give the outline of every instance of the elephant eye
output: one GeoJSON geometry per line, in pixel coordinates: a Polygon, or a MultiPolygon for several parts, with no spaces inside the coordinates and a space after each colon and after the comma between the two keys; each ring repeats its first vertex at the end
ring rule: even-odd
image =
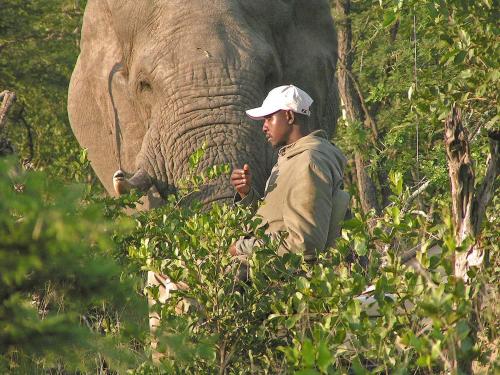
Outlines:
{"type": "Polygon", "coordinates": [[[140,92],[145,92],[152,91],[152,87],[150,83],[149,82],[145,80],[141,80],[139,83],[138,87],[140,92]]]}

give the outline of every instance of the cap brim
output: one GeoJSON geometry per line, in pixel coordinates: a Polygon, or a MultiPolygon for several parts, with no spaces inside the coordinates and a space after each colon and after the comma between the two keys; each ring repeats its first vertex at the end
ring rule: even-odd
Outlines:
{"type": "Polygon", "coordinates": [[[246,111],[246,114],[251,118],[255,120],[261,120],[263,119],[267,116],[272,114],[280,110],[279,108],[272,108],[258,107],[246,111]]]}

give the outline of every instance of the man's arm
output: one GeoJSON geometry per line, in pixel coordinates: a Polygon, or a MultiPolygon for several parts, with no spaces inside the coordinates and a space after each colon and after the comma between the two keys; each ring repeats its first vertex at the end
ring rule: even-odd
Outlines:
{"type": "MultiPolygon", "coordinates": [[[[332,176],[322,168],[311,162],[297,166],[293,180],[288,182],[290,186],[288,193],[284,198],[283,215],[284,225],[288,234],[284,234],[284,238],[280,237],[281,244],[277,254],[282,255],[287,252],[302,253],[309,257],[314,255],[316,251],[324,249],[327,242],[333,203],[333,192],[334,185],[332,176]]],[[[235,244],[236,254],[251,255],[255,246],[259,246],[259,242],[253,237],[246,237],[238,240],[235,244]]],[[[271,232],[271,236],[277,239],[280,234],[271,232]]]]}
{"type": "Polygon", "coordinates": [[[233,198],[233,203],[236,204],[242,205],[251,209],[252,213],[255,213],[258,207],[259,201],[260,203],[261,198],[260,194],[252,187],[248,193],[245,197],[241,198],[238,193],[235,193],[234,200],[233,198]]]}
{"type": "MultiPolygon", "coordinates": [[[[253,213],[257,210],[258,204],[261,198],[259,194],[252,186],[252,176],[250,170],[249,165],[245,164],[242,169],[234,169],[230,178],[232,184],[236,191],[233,199],[233,203],[243,205],[250,208],[253,213]]],[[[249,254],[253,251],[252,248],[258,244],[255,238],[243,237],[230,246],[229,251],[232,256],[235,256],[249,254]]]]}

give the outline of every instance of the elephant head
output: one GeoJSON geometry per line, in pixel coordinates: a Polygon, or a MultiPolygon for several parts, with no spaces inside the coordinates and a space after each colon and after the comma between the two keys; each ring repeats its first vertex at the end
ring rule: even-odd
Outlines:
{"type": "MultiPolygon", "coordinates": [[[[175,190],[175,183],[188,172],[188,157],[205,142],[206,152],[199,168],[203,169],[211,165],[227,163],[234,167],[249,163],[256,189],[262,192],[276,155],[266,142],[258,123],[246,117],[244,110],[260,105],[267,92],[275,86],[293,83],[308,92],[315,100],[309,125],[313,129],[323,128],[330,134],[334,131],[337,115],[337,88],[334,76],[336,61],[336,36],[327,0],[189,0],[140,0],[89,0],[85,11],[81,42],[81,52],[70,83],[68,109],[72,129],[80,144],[87,149],[91,165],[109,193],[114,194],[112,178],[115,171],[120,169],[133,176],[129,179],[119,175],[115,179],[120,188],[136,187],[149,193],[150,205],[155,205],[152,192],[157,191],[162,197],[175,190]]],[[[206,201],[230,198],[234,194],[227,177],[222,177],[204,190],[202,199],[206,201]]]]}

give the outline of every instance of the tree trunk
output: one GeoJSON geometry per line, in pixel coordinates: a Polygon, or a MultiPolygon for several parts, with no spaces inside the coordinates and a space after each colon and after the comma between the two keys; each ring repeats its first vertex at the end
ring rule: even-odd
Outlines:
{"type": "Polygon", "coordinates": [[[354,156],[355,160],[356,172],[356,179],[358,187],[361,206],[364,213],[366,213],[373,209],[379,214],[380,209],[377,200],[377,192],[373,181],[367,172],[368,167],[361,152],[356,150],[354,156]]]}
{"type": "MultiPolygon", "coordinates": [[[[469,147],[469,141],[467,130],[462,126],[460,110],[454,106],[450,115],[445,122],[445,135],[444,139],[447,156],[449,173],[451,185],[452,211],[456,242],[458,246],[462,245],[467,238],[472,238],[466,248],[453,255],[454,274],[456,278],[460,278],[467,282],[469,281],[467,273],[470,268],[483,266],[484,252],[477,240],[479,236],[481,223],[485,214],[486,208],[494,194],[494,187],[496,178],[499,174],[500,166],[500,131],[489,132],[490,150],[486,174],[481,185],[475,194],[475,175],[469,147]]],[[[472,302],[474,308],[469,321],[470,332],[469,336],[474,344],[476,340],[481,301],[481,292],[472,302]]],[[[472,358],[464,358],[457,361],[458,369],[464,373],[472,373],[472,358]]]]}
{"type": "MultiPolygon", "coordinates": [[[[463,126],[461,120],[461,111],[453,106],[452,112],[445,122],[445,142],[451,186],[453,222],[457,244],[461,245],[468,236],[476,240],[479,234],[481,224],[485,214],[486,208],[494,194],[494,184],[500,168],[500,131],[489,132],[490,150],[486,174],[481,185],[475,194],[474,188],[475,176],[469,146],[469,140],[467,131],[463,126]]],[[[456,277],[467,279],[466,273],[470,266],[481,266],[483,258],[483,254],[475,241],[469,248],[455,256],[454,264],[456,277]]]]}
{"type": "MultiPolygon", "coordinates": [[[[350,0],[336,0],[337,25],[339,66],[338,73],[338,83],[340,96],[346,112],[347,122],[353,122],[360,121],[364,123],[369,119],[372,132],[372,138],[377,136],[374,122],[363,109],[360,96],[352,76],[352,67],[353,57],[351,53],[352,43],[352,39],[351,22],[349,17],[350,11],[350,0]]],[[[361,151],[357,147],[354,153],[354,158],[356,170],[356,180],[359,193],[362,210],[366,213],[374,208],[378,213],[380,209],[377,199],[377,191],[374,183],[367,171],[367,164],[361,151]]]]}
{"type": "MultiPolygon", "coordinates": [[[[474,236],[472,224],[472,212],[475,174],[472,166],[472,162],[470,154],[467,131],[463,128],[461,120],[461,111],[453,106],[452,112],[445,122],[445,142],[451,186],[453,223],[455,230],[457,245],[461,245],[468,236],[474,236]]],[[[455,254],[454,264],[456,277],[462,278],[466,278],[467,262],[467,251],[455,254]]]]}

